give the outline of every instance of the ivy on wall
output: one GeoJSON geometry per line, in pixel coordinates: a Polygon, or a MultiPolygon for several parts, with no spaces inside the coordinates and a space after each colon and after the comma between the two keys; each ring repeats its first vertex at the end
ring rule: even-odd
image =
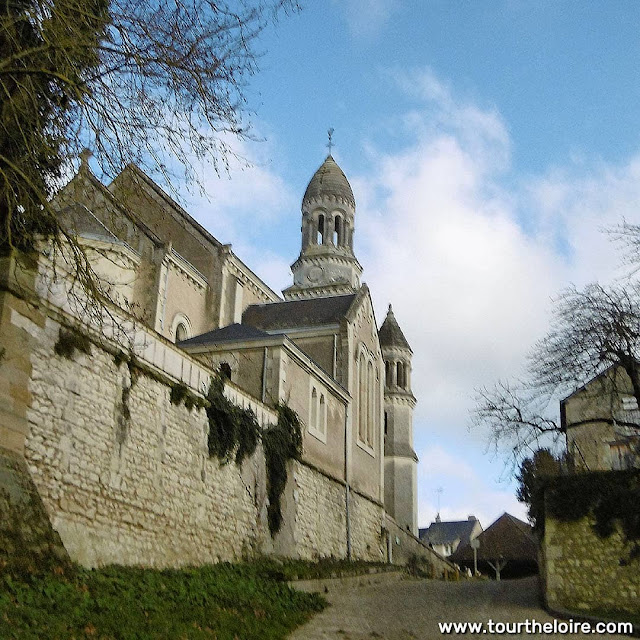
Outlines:
{"type": "MultiPolygon", "coordinates": [[[[205,408],[208,421],[208,456],[217,458],[225,465],[233,460],[237,466],[255,453],[258,445],[262,440],[265,461],[269,503],[267,512],[270,534],[275,535],[282,526],[281,498],[287,483],[287,467],[290,460],[299,458],[302,453],[302,427],[297,413],[285,403],[278,403],[275,407],[278,417],[277,423],[262,430],[252,409],[237,406],[224,395],[225,379],[220,373],[212,378],[206,399],[201,398],[182,382],[172,383],[160,373],[146,366],[131,355],[117,349],[112,354],[116,368],[126,363],[132,376],[130,386],[123,386],[116,437],[119,444],[123,444],[127,434],[131,415],[129,400],[131,389],[140,375],[144,375],[170,386],[170,402],[177,406],[183,404],[188,410],[205,408]]],[[[61,327],[58,340],[54,348],[56,355],[72,359],[76,350],[91,354],[91,338],[76,331],[61,327]]]]}
{"type": "Polygon", "coordinates": [[[239,407],[232,403],[224,394],[224,378],[220,375],[212,378],[207,397],[209,404],[206,409],[209,425],[208,443],[209,455],[219,459],[224,463],[228,463],[233,459],[238,466],[254,453],[260,439],[260,429],[255,414],[252,410],[239,407]]]}
{"type": "Polygon", "coordinates": [[[242,408],[235,405],[224,395],[224,378],[219,375],[212,379],[207,397],[209,404],[206,409],[209,424],[208,445],[210,457],[216,457],[224,464],[234,460],[237,466],[255,453],[258,443],[262,440],[266,469],[269,504],[267,512],[270,534],[275,535],[282,526],[281,498],[287,483],[287,465],[290,460],[299,458],[302,452],[302,429],[298,414],[284,403],[278,403],[275,407],[278,417],[277,423],[261,430],[254,412],[250,409],[242,408]]]}
{"type": "Polygon", "coordinates": [[[560,521],[568,522],[576,521],[588,516],[594,517],[593,529],[601,538],[607,538],[615,531],[618,524],[627,542],[633,543],[629,559],[620,559],[623,564],[640,557],[640,469],[622,471],[594,472],[556,478],[547,483],[545,489],[545,509],[547,514],[560,521]]]}
{"type": "Polygon", "coordinates": [[[274,425],[269,426],[263,433],[263,445],[265,457],[267,477],[267,489],[269,504],[267,512],[269,528],[272,536],[280,530],[282,523],[281,498],[287,482],[287,464],[290,460],[299,458],[302,453],[302,430],[299,418],[295,411],[283,403],[278,403],[275,408],[278,414],[278,422],[274,425]]]}
{"type": "Polygon", "coordinates": [[[57,355],[71,360],[76,352],[79,351],[87,355],[91,355],[91,341],[89,337],[83,334],[78,331],[61,327],[59,331],[58,339],[54,346],[54,350],[57,355]]]}

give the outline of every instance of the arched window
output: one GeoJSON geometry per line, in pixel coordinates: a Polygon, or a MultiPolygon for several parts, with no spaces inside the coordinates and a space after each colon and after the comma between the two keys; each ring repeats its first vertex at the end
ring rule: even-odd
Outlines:
{"type": "Polygon", "coordinates": [[[176,326],[176,340],[175,338],[176,343],[189,339],[189,334],[188,329],[185,323],[181,322],[176,326]]]}
{"type": "Polygon", "coordinates": [[[366,435],[367,402],[366,367],[366,362],[364,354],[361,353],[359,361],[359,384],[358,413],[359,423],[358,434],[361,441],[365,441],[366,435]]]}
{"type": "Polygon", "coordinates": [[[323,244],[324,240],[325,226],[325,217],[322,213],[318,217],[318,223],[316,243],[319,244],[323,244]]]}
{"type": "Polygon", "coordinates": [[[392,385],[392,363],[388,361],[385,361],[385,374],[386,386],[389,387],[392,385]]]}
{"type": "Polygon", "coordinates": [[[399,361],[397,364],[397,386],[401,388],[405,388],[406,384],[404,375],[405,371],[404,367],[404,363],[399,361]]]}
{"type": "Polygon", "coordinates": [[[172,321],[169,336],[177,343],[191,338],[193,334],[191,324],[188,318],[185,314],[178,312],[175,315],[172,321]]]}
{"type": "Polygon", "coordinates": [[[343,231],[342,216],[336,216],[334,221],[334,225],[333,242],[335,246],[342,246],[343,242],[343,231]]]}
{"type": "Polygon", "coordinates": [[[320,394],[319,408],[318,415],[318,428],[320,432],[325,433],[326,427],[326,407],[325,398],[324,394],[320,394]]]}
{"type": "Polygon", "coordinates": [[[317,429],[318,425],[318,403],[317,392],[314,386],[312,391],[311,398],[311,415],[310,424],[313,429],[317,429]]]}
{"type": "Polygon", "coordinates": [[[222,376],[223,377],[227,379],[231,380],[231,366],[226,362],[222,362],[219,366],[219,370],[222,376]]]}
{"type": "Polygon", "coordinates": [[[375,391],[373,365],[369,360],[367,368],[367,419],[366,438],[365,440],[368,445],[373,446],[373,438],[375,418],[375,391]]]}

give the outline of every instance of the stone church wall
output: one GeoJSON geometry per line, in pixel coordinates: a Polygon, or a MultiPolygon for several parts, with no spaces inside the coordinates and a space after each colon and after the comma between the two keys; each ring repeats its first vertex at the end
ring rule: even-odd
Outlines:
{"type": "MultiPolygon", "coordinates": [[[[179,379],[194,391],[200,390],[211,372],[149,329],[136,328],[137,367],[130,367],[118,357],[116,343],[98,338],[89,327],[77,327],[79,335],[95,335],[88,354],[77,348],[70,357],[55,354],[61,328],[74,324],[71,316],[43,302],[38,325],[28,320],[17,303],[1,331],[28,331],[29,341],[23,345],[30,365],[26,370],[24,447],[15,447],[17,455],[22,455],[49,517],[71,558],[87,567],[115,563],[164,567],[232,560],[261,553],[272,553],[309,558],[346,556],[345,488],[342,483],[303,463],[295,463],[284,497],[285,521],[282,532],[272,539],[267,527],[264,458],[260,450],[239,469],[235,464],[222,465],[209,458],[206,445],[207,423],[205,412],[170,403],[171,386],[179,379]]],[[[379,560],[381,506],[353,493],[351,519],[354,557],[379,560]]],[[[230,384],[225,391],[235,404],[253,407],[262,425],[275,422],[275,413],[230,384]]],[[[1,382],[13,369],[0,367],[1,382]]]]}
{"type": "Polygon", "coordinates": [[[53,349],[59,334],[59,324],[48,318],[38,346],[32,356],[31,405],[25,455],[31,474],[53,522],[72,558],[89,567],[111,563],[171,566],[230,560],[259,550],[266,535],[264,479],[258,455],[240,470],[233,464],[222,466],[206,454],[206,413],[170,403],[170,386],[147,375],[132,376],[125,362],[118,365],[111,354],[93,345],[90,356],[79,352],[70,359],[55,355],[53,349]]]}

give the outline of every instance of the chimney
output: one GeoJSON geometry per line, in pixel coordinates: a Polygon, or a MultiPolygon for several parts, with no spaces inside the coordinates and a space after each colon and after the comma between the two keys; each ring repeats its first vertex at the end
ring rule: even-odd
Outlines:
{"type": "Polygon", "coordinates": [[[474,516],[476,515],[469,515],[468,517],[468,521],[475,521],[478,519],[474,516]]]}

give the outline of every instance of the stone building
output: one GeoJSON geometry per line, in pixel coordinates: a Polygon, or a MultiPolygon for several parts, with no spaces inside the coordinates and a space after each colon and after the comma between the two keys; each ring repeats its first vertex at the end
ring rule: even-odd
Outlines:
{"type": "MultiPolygon", "coordinates": [[[[119,320],[108,332],[79,295],[72,295],[72,279],[48,278],[55,255],[49,253],[33,278],[33,294],[41,297],[35,321],[23,309],[22,298],[7,284],[0,339],[19,334],[24,345],[7,353],[24,364],[24,393],[14,393],[0,425],[4,441],[25,460],[53,524],[73,558],[90,567],[110,562],[170,565],[232,559],[254,551],[312,558],[330,556],[406,562],[410,554],[424,554],[440,567],[443,561],[417,539],[416,465],[412,431],[411,350],[391,310],[379,330],[369,290],[360,280],[362,269],[353,251],[356,216],[355,199],[347,177],[329,155],[310,180],[302,201],[301,252],[292,266],[293,284],[279,296],[233,253],[230,245],[221,243],[134,165],[128,166],[107,186],[92,174],[85,157],[77,174],[53,201],[68,229],[77,237],[110,299],[119,306],[108,312],[119,320]],[[264,463],[256,457],[236,471],[207,457],[207,417],[171,403],[171,384],[184,384],[194,393],[203,394],[214,371],[226,377],[225,393],[234,402],[253,409],[262,427],[274,422],[273,404],[285,400],[304,424],[302,460],[292,462],[292,475],[283,497],[284,529],[274,537],[267,531],[264,463]],[[58,356],[56,347],[65,332],[79,330],[93,337],[93,355],[58,356]],[[150,374],[142,380],[125,369],[118,354],[123,347],[150,374]]],[[[9,284],[15,269],[12,257],[2,263],[9,284]]]]}
{"type": "Polygon", "coordinates": [[[640,467],[640,413],[629,377],[622,368],[612,367],[591,380],[561,401],[560,406],[561,425],[566,435],[568,451],[577,468],[592,471],[617,470],[640,467]]]}

